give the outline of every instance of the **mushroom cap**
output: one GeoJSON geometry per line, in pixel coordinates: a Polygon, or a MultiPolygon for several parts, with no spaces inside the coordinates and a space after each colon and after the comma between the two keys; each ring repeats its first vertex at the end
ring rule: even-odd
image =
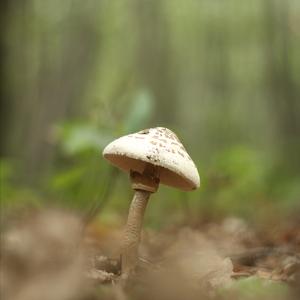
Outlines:
{"type": "Polygon", "coordinates": [[[144,130],[118,138],[106,146],[102,155],[114,165],[127,172],[131,170],[141,173],[145,170],[147,164],[151,164],[158,167],[158,175],[160,182],[166,185],[178,188],[186,191],[195,189],[200,186],[200,179],[197,168],[176,135],[169,129],[161,127],[157,127],[144,130]]]}

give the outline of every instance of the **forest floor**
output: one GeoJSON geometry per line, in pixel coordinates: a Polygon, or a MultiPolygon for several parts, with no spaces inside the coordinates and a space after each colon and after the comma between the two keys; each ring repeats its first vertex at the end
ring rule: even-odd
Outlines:
{"type": "Polygon", "coordinates": [[[173,300],[192,299],[300,299],[300,225],[291,219],[288,224],[275,224],[267,226],[263,229],[251,228],[244,220],[236,218],[228,218],[221,221],[189,226],[176,226],[161,231],[145,230],[142,239],[139,262],[135,273],[126,281],[120,279],[120,270],[119,253],[122,231],[94,223],[84,229],[79,217],[63,211],[45,210],[12,215],[3,225],[1,239],[1,274],[0,288],[2,299],[13,300],[45,300],[76,299],[81,300],[114,299],[118,300],[137,299],[168,299],[173,300]]]}

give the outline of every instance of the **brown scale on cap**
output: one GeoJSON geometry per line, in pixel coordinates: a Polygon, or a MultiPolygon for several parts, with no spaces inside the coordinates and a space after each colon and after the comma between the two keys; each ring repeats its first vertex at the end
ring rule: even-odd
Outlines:
{"type": "Polygon", "coordinates": [[[178,151],[176,152],[183,157],[185,157],[185,156],[182,152],[178,151]]]}

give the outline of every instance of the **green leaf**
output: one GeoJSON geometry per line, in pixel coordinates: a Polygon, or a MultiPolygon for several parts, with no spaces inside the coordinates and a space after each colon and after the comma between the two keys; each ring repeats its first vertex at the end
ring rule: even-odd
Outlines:
{"type": "Polygon", "coordinates": [[[146,125],[152,115],[153,111],[153,99],[149,92],[146,90],[141,90],[141,91],[137,93],[136,97],[134,99],[129,111],[128,116],[125,120],[124,125],[124,129],[126,133],[130,132],[134,132],[143,129],[146,125]]]}
{"type": "Polygon", "coordinates": [[[75,155],[88,150],[92,150],[101,151],[107,144],[107,143],[113,139],[112,135],[109,133],[101,132],[94,126],[87,124],[68,124],[63,127],[62,128],[60,136],[61,144],[63,150],[66,154],[71,155],[75,155]]]}
{"type": "Polygon", "coordinates": [[[263,299],[278,300],[289,299],[289,290],[287,286],[283,284],[277,283],[271,281],[263,280],[254,276],[248,278],[239,280],[234,282],[228,287],[220,291],[224,299],[242,299],[246,300],[263,299]]]}

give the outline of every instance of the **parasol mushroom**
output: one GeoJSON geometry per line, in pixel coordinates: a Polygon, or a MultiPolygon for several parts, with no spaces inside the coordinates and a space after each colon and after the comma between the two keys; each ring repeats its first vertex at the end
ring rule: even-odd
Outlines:
{"type": "Polygon", "coordinates": [[[177,137],[170,129],[160,127],[142,130],[136,133],[130,134],[117,139],[106,146],[103,152],[103,156],[114,165],[124,171],[129,172],[132,184],[132,187],[135,192],[129,211],[128,218],[122,243],[121,256],[122,273],[127,275],[135,268],[138,258],[138,249],[144,213],[151,193],[156,192],[160,183],[186,191],[193,190],[200,186],[200,178],[196,166],[177,137]]]}

